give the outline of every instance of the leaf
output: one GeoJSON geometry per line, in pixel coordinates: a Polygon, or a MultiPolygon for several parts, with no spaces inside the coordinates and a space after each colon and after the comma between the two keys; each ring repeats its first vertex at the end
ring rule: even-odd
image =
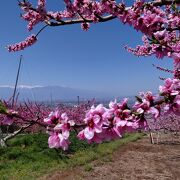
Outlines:
{"type": "Polygon", "coordinates": [[[7,110],[3,103],[0,101],[0,114],[4,114],[7,113],[7,110]]]}
{"type": "Polygon", "coordinates": [[[177,4],[173,3],[171,6],[173,11],[177,11],[176,12],[178,11],[177,4]]]}

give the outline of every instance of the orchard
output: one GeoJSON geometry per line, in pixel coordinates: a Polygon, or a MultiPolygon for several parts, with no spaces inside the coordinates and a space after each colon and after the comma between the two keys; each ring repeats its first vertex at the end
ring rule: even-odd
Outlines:
{"type": "Polygon", "coordinates": [[[46,0],[38,0],[36,6],[33,6],[29,0],[19,1],[19,6],[22,10],[21,18],[28,23],[27,27],[28,31],[34,31],[34,27],[38,24],[44,25],[36,34],[32,34],[23,41],[7,46],[8,52],[14,52],[24,50],[42,40],[38,37],[46,28],[50,28],[78,24],[83,31],[88,31],[92,24],[103,23],[117,19],[121,22],[130,26],[143,34],[142,39],[142,45],[138,45],[134,48],[129,47],[125,47],[128,52],[132,53],[136,56],[149,56],[154,55],[159,59],[166,57],[170,58],[174,67],[172,70],[157,67],[158,69],[172,73],[171,77],[164,80],[163,84],[159,86],[159,96],[154,96],[150,91],[142,93],[136,96],[136,101],[133,106],[128,106],[128,99],[124,98],[121,102],[113,101],[109,102],[109,107],[106,107],[101,104],[97,105],[81,105],[72,109],[59,107],[54,109],[37,104],[25,103],[27,104],[16,104],[13,108],[6,102],[2,101],[0,106],[1,120],[1,125],[7,125],[18,124],[19,129],[6,137],[1,139],[1,146],[6,146],[6,141],[11,138],[30,127],[36,125],[47,129],[49,136],[48,143],[50,148],[68,150],[71,143],[69,139],[71,132],[76,132],[78,139],[87,141],[89,143],[101,143],[105,141],[109,141],[123,137],[124,134],[139,131],[137,130],[145,131],[149,130],[148,118],[151,117],[154,123],[159,123],[164,129],[164,121],[174,128],[172,118],[164,120],[164,116],[171,113],[177,120],[177,131],[180,130],[179,122],[180,110],[180,8],[180,0],[156,0],[152,1],[136,0],[131,6],[127,6],[125,2],[118,2],[114,0],[102,0],[98,1],[92,0],[64,0],[65,8],[55,12],[51,11],[46,8],[46,0]]]}

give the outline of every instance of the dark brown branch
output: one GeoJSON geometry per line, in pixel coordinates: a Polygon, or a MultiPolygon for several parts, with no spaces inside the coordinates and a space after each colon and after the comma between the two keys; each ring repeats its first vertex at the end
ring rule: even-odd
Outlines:
{"type": "MultiPolygon", "coordinates": [[[[85,19],[74,19],[72,20],[67,20],[62,22],[64,23],[60,22],[51,22],[47,21],[49,22],[46,21],[46,23],[50,26],[61,26],[66,25],[77,24],[81,23],[86,22],[92,23],[94,21],[90,19],[83,20],[85,19]]],[[[109,16],[101,17],[99,20],[99,22],[104,22],[115,19],[116,17],[117,16],[107,15],[109,16]]]]}
{"type": "MultiPolygon", "coordinates": [[[[85,19],[81,17],[83,19],[77,19],[69,20],[58,22],[54,22],[46,21],[46,23],[50,26],[59,26],[66,25],[77,24],[81,23],[86,22],[92,23],[94,21],[90,19],[85,19]]],[[[180,2],[180,0],[161,0],[163,1],[158,2],[160,1],[149,2],[145,3],[145,7],[147,5],[157,6],[170,5],[173,3],[175,3],[179,4],[180,2]]],[[[100,16],[99,18],[99,22],[104,22],[112,20],[118,17],[114,16],[115,15],[108,15],[103,17],[100,16]]],[[[180,28],[175,28],[177,29],[170,29],[170,31],[177,30],[179,30],[180,28]]],[[[132,7],[129,7],[125,8],[125,10],[127,10],[131,8],[132,7]]],[[[118,5],[116,6],[119,8],[121,8],[118,5]]]]}
{"type": "Polygon", "coordinates": [[[46,25],[40,29],[36,35],[36,38],[46,27],[50,26],[48,24],[46,25]]]}
{"type": "Polygon", "coordinates": [[[10,118],[15,118],[20,119],[26,122],[33,124],[37,124],[41,126],[46,128],[47,126],[48,125],[37,121],[41,119],[40,118],[37,114],[37,119],[35,120],[29,120],[25,118],[18,114],[14,114],[6,112],[3,112],[1,113],[0,114],[3,114],[12,117],[10,118]]]}
{"type": "Polygon", "coordinates": [[[20,119],[29,123],[36,124],[40,125],[41,126],[46,128],[48,126],[46,124],[42,123],[41,124],[38,120],[40,119],[38,116],[36,120],[28,120],[25,118],[19,115],[15,115],[14,117],[20,119]]]}
{"type": "MultiPolygon", "coordinates": [[[[87,19],[85,18],[77,12],[81,17],[80,19],[64,20],[65,21],[61,20],[58,20],[54,18],[50,15],[49,14],[45,14],[46,17],[44,21],[47,25],[40,30],[37,34],[38,36],[39,34],[42,30],[48,26],[61,26],[66,25],[77,24],[81,23],[86,22],[92,23],[94,21],[91,19],[87,19]],[[51,20],[55,20],[55,22],[49,21],[51,20]]],[[[157,6],[172,5],[170,4],[175,3],[180,4],[180,0],[160,0],[162,1],[157,1],[149,2],[145,3],[145,6],[151,5],[153,6],[157,6]]],[[[108,15],[103,17],[99,16],[99,22],[104,22],[112,20],[118,17],[114,16],[115,15],[108,15]]],[[[35,8],[31,7],[29,7],[30,10],[38,12],[35,8]]],[[[131,8],[132,7],[129,7],[125,8],[125,10],[127,10],[131,8]]],[[[20,6],[23,6],[21,5],[23,4],[19,3],[20,6]]],[[[119,7],[120,8],[118,4],[117,7],[119,7]]],[[[179,30],[179,28],[176,29],[179,30]]]]}
{"type": "Polygon", "coordinates": [[[174,3],[175,3],[179,4],[180,2],[180,0],[162,0],[160,1],[154,1],[150,3],[146,3],[149,4],[150,4],[154,6],[161,6],[166,5],[170,5],[174,3]]]}

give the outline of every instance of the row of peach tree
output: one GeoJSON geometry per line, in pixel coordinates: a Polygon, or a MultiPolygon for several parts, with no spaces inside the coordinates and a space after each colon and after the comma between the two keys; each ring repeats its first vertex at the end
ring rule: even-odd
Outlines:
{"type": "Polygon", "coordinates": [[[46,128],[49,135],[48,143],[50,148],[61,148],[66,151],[70,143],[69,138],[71,131],[75,131],[79,140],[85,140],[90,143],[99,143],[116,139],[122,137],[125,132],[133,132],[139,130],[146,130],[149,128],[148,121],[149,116],[155,122],[166,114],[173,113],[178,121],[180,113],[180,9],[179,11],[180,0],[155,0],[151,1],[137,0],[131,6],[127,6],[123,1],[120,3],[114,0],[102,0],[98,1],[92,0],[64,0],[65,8],[62,10],[54,12],[47,9],[47,4],[46,0],[38,0],[36,8],[30,1],[24,0],[18,3],[23,12],[21,17],[28,22],[28,30],[32,32],[35,25],[40,24],[45,24],[37,33],[32,35],[21,42],[8,46],[8,51],[13,52],[23,50],[37,42],[39,34],[46,28],[50,27],[63,26],[77,24],[81,24],[81,28],[86,31],[90,28],[90,24],[95,24],[113,20],[115,18],[124,23],[143,33],[142,39],[143,43],[135,48],[126,47],[127,50],[137,56],[149,56],[154,55],[162,60],[165,56],[171,58],[174,65],[173,71],[164,68],[158,67],[159,69],[172,73],[172,77],[164,80],[164,84],[159,86],[159,95],[155,96],[150,92],[140,93],[136,98],[137,100],[132,107],[128,105],[128,99],[124,98],[121,102],[113,101],[109,102],[109,107],[106,107],[101,104],[95,106],[80,108],[79,119],[73,118],[68,112],[68,108],[63,109],[59,108],[53,110],[43,106],[30,104],[23,105],[16,105],[15,108],[9,107],[7,103],[1,103],[0,113],[2,113],[1,124],[6,125],[11,125],[19,121],[19,129],[3,138],[1,138],[1,145],[5,147],[6,140],[25,130],[35,124],[46,128]],[[28,109],[23,111],[23,108],[28,109]]]}

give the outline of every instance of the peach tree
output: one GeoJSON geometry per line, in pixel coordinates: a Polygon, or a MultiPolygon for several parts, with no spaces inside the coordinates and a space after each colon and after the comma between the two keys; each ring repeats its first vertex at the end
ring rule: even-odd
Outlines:
{"type": "MultiPolygon", "coordinates": [[[[141,93],[136,98],[137,100],[134,105],[130,107],[128,104],[128,99],[126,98],[121,102],[114,101],[110,102],[109,107],[105,107],[101,104],[92,107],[86,111],[84,118],[82,122],[78,122],[68,116],[67,112],[62,112],[58,109],[50,112],[48,117],[44,118],[44,122],[48,130],[49,136],[48,142],[50,148],[62,148],[63,150],[67,150],[70,143],[69,138],[71,131],[76,131],[79,139],[88,141],[90,143],[94,142],[98,143],[115,139],[122,137],[125,132],[132,132],[141,129],[148,129],[147,118],[150,115],[155,121],[160,117],[162,113],[173,113],[179,116],[180,114],[180,12],[179,8],[180,4],[180,0],[137,0],[128,7],[124,1],[120,2],[113,0],[64,0],[65,8],[59,11],[54,12],[47,9],[46,5],[46,0],[37,0],[37,6],[34,6],[30,1],[25,0],[19,1],[19,5],[22,10],[22,17],[28,24],[27,29],[32,32],[35,25],[40,24],[45,24],[37,33],[32,35],[21,42],[8,46],[8,51],[13,52],[23,50],[37,42],[39,34],[46,28],[71,25],[76,24],[80,24],[81,28],[85,31],[89,29],[91,24],[95,24],[109,21],[116,19],[143,33],[142,40],[142,45],[138,45],[134,48],[126,47],[127,50],[137,56],[149,56],[154,55],[158,58],[163,59],[165,56],[171,58],[174,65],[172,72],[172,77],[164,80],[164,85],[159,86],[159,96],[155,96],[150,92],[141,93]]],[[[11,115],[11,122],[13,123],[14,117],[20,116],[18,110],[15,114],[11,109],[5,110],[0,111],[8,116],[11,115]]]]}

